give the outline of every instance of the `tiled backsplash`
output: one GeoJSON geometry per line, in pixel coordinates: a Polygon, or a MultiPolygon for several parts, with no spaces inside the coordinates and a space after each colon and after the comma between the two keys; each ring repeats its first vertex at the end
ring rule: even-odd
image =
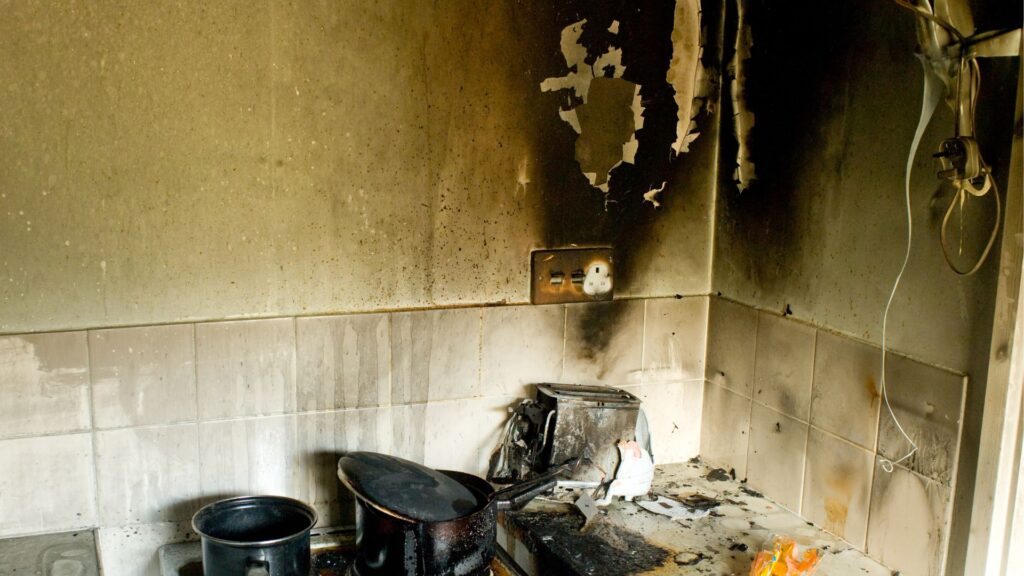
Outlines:
{"type": "Polygon", "coordinates": [[[346,495],[334,475],[339,454],[356,449],[384,451],[440,467],[483,473],[510,406],[537,382],[602,383],[624,387],[642,398],[654,435],[656,461],[672,463],[700,453],[710,462],[732,468],[755,488],[908,576],[942,574],[966,378],[892,353],[888,358],[888,392],[894,414],[920,447],[915,456],[886,472],[883,459],[898,459],[909,449],[882,402],[878,347],[720,298],[686,297],[575,305],[485,307],[138,327],[0,337],[0,385],[6,396],[0,407],[0,537],[96,527],[105,574],[138,576],[155,572],[158,545],[190,537],[188,521],[198,506],[218,498],[245,493],[281,493],[308,501],[321,512],[321,525],[345,523],[346,495]]]}
{"type": "Polygon", "coordinates": [[[751,486],[907,576],[942,575],[951,509],[951,499],[967,380],[961,375],[892,353],[887,356],[887,393],[895,416],[920,448],[914,456],[886,472],[887,460],[897,460],[910,450],[882,401],[880,376],[881,350],[869,344],[720,298],[711,298],[709,313],[704,414],[701,435],[701,455],[710,462],[735,469],[737,476],[747,478],[751,486]]]}
{"type": "Polygon", "coordinates": [[[485,307],[138,327],[0,337],[0,523],[0,537],[97,527],[104,574],[137,576],[154,572],[158,545],[187,537],[189,518],[200,505],[218,498],[245,493],[281,493],[308,501],[320,511],[322,525],[344,522],[335,466],[340,453],[356,449],[385,451],[439,467],[483,473],[510,406],[528,393],[528,384],[539,382],[603,383],[625,387],[642,398],[654,433],[656,461],[676,462],[697,455],[704,390],[704,366],[709,300],[706,296],[576,305],[485,307]]]}

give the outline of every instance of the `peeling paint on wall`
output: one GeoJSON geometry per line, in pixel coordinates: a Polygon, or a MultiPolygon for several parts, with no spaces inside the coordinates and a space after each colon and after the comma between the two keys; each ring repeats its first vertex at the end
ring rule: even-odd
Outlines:
{"type": "Polygon", "coordinates": [[[672,9],[672,20],[659,29],[640,28],[651,13],[643,14],[644,8],[594,7],[595,14],[566,26],[561,32],[560,47],[568,70],[564,76],[547,78],[540,85],[542,92],[557,92],[565,95],[557,114],[577,133],[576,160],[591,186],[605,194],[606,204],[620,202],[623,195],[639,192],[638,199],[655,207],[661,206],[656,196],[665,189],[671,164],[679,156],[690,151],[690,145],[699,135],[696,118],[705,109],[710,90],[709,76],[702,65],[701,12],[699,0],[679,0],[672,9]],[[615,172],[632,170],[618,179],[615,172]],[[631,89],[633,98],[627,103],[626,94],[631,89]]]}
{"type": "Polygon", "coordinates": [[[709,92],[709,84],[707,75],[700,61],[703,51],[700,35],[702,18],[699,0],[678,0],[676,4],[672,37],[673,53],[666,79],[675,91],[675,100],[679,110],[675,141],[673,149],[677,155],[689,151],[689,146],[699,135],[695,119],[705,106],[709,92]]]}
{"type": "MultiPolygon", "coordinates": [[[[569,71],[564,77],[548,78],[541,83],[541,91],[572,91],[566,94],[567,100],[566,106],[559,110],[559,116],[575,130],[577,134],[583,133],[575,108],[581,104],[586,104],[591,83],[596,77],[621,78],[624,71],[621,61],[622,57],[621,49],[611,47],[588,63],[588,49],[581,44],[582,31],[588,20],[584,19],[565,28],[561,35],[561,49],[569,71]]],[[[608,30],[614,34],[618,34],[618,23],[616,20],[608,30]]]]}
{"type": "Polygon", "coordinates": [[[737,26],[733,57],[728,66],[728,71],[730,78],[730,92],[733,109],[733,128],[737,143],[736,164],[733,177],[740,193],[750,188],[756,178],[755,164],[751,156],[751,138],[754,125],[754,114],[747,103],[747,69],[753,43],[751,28],[747,20],[744,0],[736,0],[737,18],[737,26]]]}

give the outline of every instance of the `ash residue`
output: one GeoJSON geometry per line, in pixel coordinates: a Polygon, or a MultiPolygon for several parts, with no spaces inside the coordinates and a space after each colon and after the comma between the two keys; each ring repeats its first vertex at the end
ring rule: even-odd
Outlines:
{"type": "Polygon", "coordinates": [[[740,486],[740,491],[749,496],[757,498],[763,498],[763,494],[746,486],[740,486]]]}
{"type": "Polygon", "coordinates": [[[672,555],[669,551],[651,544],[638,533],[595,519],[583,531],[584,517],[575,513],[510,512],[506,514],[507,527],[518,535],[539,559],[543,576],[574,576],[591,575],[612,576],[642,573],[663,565],[672,555]]]}
{"type": "Polygon", "coordinates": [[[735,474],[734,470],[731,474],[722,468],[715,468],[706,475],[706,479],[713,482],[722,481],[726,481],[731,479],[735,480],[735,474]]]}
{"type": "Polygon", "coordinates": [[[697,494],[693,494],[681,499],[681,502],[688,508],[692,510],[710,510],[719,506],[721,502],[714,498],[698,493],[697,494]]]}

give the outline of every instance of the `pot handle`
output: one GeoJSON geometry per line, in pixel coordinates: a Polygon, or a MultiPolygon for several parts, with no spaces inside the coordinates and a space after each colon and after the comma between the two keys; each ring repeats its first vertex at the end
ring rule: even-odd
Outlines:
{"type": "Polygon", "coordinates": [[[524,506],[539,495],[555,487],[561,475],[574,471],[580,459],[574,459],[566,463],[551,469],[543,474],[529,481],[507,487],[495,493],[495,498],[498,510],[516,510],[524,506]]]}
{"type": "Polygon", "coordinates": [[[246,561],[246,569],[245,576],[270,576],[270,567],[269,562],[262,560],[254,560],[250,559],[246,561]]]}

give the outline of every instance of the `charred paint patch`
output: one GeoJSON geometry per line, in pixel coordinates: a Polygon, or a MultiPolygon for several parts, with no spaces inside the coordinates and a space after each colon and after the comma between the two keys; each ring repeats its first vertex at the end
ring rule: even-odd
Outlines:
{"type": "Polygon", "coordinates": [[[732,56],[727,69],[729,80],[731,104],[733,108],[732,123],[737,147],[733,179],[740,192],[749,189],[756,177],[756,172],[754,162],[751,156],[752,138],[754,123],[754,112],[748,107],[747,78],[753,40],[753,34],[746,15],[746,10],[743,0],[736,0],[736,24],[735,37],[732,47],[732,56]]]}

